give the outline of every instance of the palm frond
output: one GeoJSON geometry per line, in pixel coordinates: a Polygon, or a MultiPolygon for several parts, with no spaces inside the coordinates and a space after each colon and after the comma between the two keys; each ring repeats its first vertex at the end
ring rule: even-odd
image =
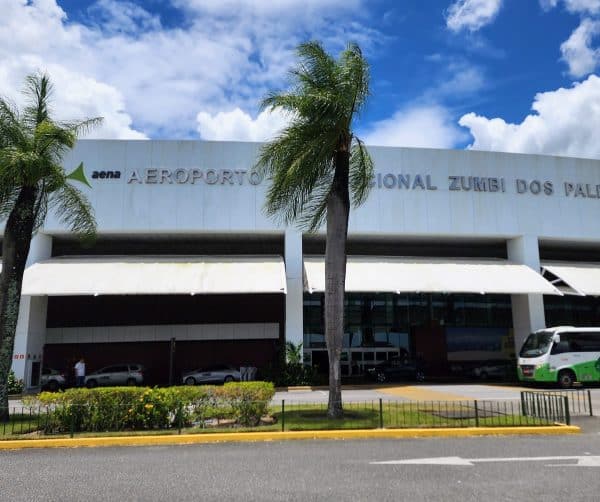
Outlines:
{"type": "Polygon", "coordinates": [[[28,98],[29,104],[25,107],[23,115],[25,121],[33,130],[36,125],[47,119],[51,112],[49,103],[53,90],[53,86],[48,75],[44,73],[39,72],[26,76],[26,83],[24,91],[24,95],[28,98]]]}
{"type": "Polygon", "coordinates": [[[63,224],[85,241],[91,241],[95,238],[96,228],[96,221],[94,215],[93,209],[89,201],[81,191],[68,183],[65,178],[63,185],[50,195],[50,205],[54,209],[59,220],[63,224]]]}
{"type": "Polygon", "coordinates": [[[327,216],[327,200],[331,191],[336,165],[337,152],[351,150],[349,182],[354,204],[360,204],[366,199],[373,171],[372,162],[361,141],[352,141],[352,121],[355,115],[362,107],[368,95],[369,72],[367,64],[357,45],[349,45],[337,60],[330,56],[318,42],[306,42],[297,48],[299,62],[290,72],[292,84],[288,91],[280,93],[269,93],[261,103],[263,109],[281,109],[291,113],[291,123],[271,142],[262,147],[255,167],[270,180],[265,207],[266,213],[286,224],[295,223],[311,231],[320,227],[327,216]]]}
{"type": "Polygon", "coordinates": [[[352,147],[350,159],[350,180],[349,178],[350,192],[353,206],[357,207],[363,204],[366,200],[370,192],[372,186],[374,175],[374,168],[372,160],[363,142],[359,138],[355,137],[352,147]]]}
{"type": "Polygon", "coordinates": [[[58,125],[62,128],[69,131],[77,137],[79,137],[88,133],[95,128],[101,125],[103,121],[103,117],[94,117],[83,120],[72,122],[59,122],[58,125]]]}

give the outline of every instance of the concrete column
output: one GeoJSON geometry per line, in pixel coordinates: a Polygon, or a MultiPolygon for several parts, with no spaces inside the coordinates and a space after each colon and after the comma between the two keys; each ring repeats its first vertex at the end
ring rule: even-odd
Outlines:
{"type": "Polygon", "coordinates": [[[303,342],[303,262],[302,239],[302,233],[294,229],[286,229],[285,234],[285,258],[287,289],[286,300],[285,331],[285,339],[297,345],[303,342]]]}
{"type": "MultiPolygon", "coordinates": [[[[528,334],[539,329],[545,328],[545,317],[543,295],[536,294],[511,295],[515,349],[517,354],[528,334]]],[[[507,249],[508,259],[516,263],[523,264],[528,266],[538,273],[540,272],[540,261],[538,240],[536,236],[525,235],[507,241],[507,249]]]]}
{"type": "MultiPolygon", "coordinates": [[[[47,297],[34,297],[23,295],[21,300],[17,325],[12,368],[17,378],[24,380],[26,388],[32,387],[32,367],[35,362],[41,362],[46,330],[47,297]]],[[[37,262],[51,257],[52,245],[52,237],[39,233],[33,237],[27,261],[27,268],[37,262]]]]}

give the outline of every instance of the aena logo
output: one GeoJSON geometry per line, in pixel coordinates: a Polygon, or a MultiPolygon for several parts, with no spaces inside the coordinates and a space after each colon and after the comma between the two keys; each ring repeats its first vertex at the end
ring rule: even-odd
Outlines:
{"type": "Polygon", "coordinates": [[[121,171],[93,171],[92,174],[92,179],[120,179],[121,175],[121,171]]]}

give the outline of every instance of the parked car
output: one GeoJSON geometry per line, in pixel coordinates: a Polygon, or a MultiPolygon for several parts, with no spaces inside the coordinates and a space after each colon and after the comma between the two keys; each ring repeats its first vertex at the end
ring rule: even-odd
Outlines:
{"type": "Polygon", "coordinates": [[[235,381],[240,381],[241,377],[239,370],[231,366],[225,365],[216,365],[184,373],[182,377],[182,381],[186,385],[225,383],[235,381]]]}
{"type": "Polygon", "coordinates": [[[43,368],[41,374],[40,381],[40,385],[43,390],[48,390],[54,392],[60,389],[65,387],[67,382],[64,374],[57,370],[49,368],[43,368]]]}
{"type": "Polygon", "coordinates": [[[474,367],[471,371],[471,375],[482,380],[493,379],[505,379],[510,376],[514,369],[514,362],[503,360],[496,361],[488,361],[481,365],[474,367]]]}
{"type": "Polygon", "coordinates": [[[140,364],[120,364],[105,367],[91,373],[85,377],[85,384],[89,389],[97,386],[142,385],[144,380],[143,373],[144,367],[140,364]]]}
{"type": "Polygon", "coordinates": [[[413,359],[405,357],[393,357],[367,370],[367,375],[371,378],[381,383],[391,381],[404,381],[409,380],[421,382],[425,380],[425,375],[420,363],[413,359]]]}

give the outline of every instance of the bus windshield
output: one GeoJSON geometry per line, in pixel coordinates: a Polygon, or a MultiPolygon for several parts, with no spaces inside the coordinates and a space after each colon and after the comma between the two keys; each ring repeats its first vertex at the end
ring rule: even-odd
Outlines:
{"type": "Polygon", "coordinates": [[[538,357],[548,352],[549,349],[552,343],[552,333],[532,333],[527,338],[520,352],[520,357],[528,358],[538,357]]]}

